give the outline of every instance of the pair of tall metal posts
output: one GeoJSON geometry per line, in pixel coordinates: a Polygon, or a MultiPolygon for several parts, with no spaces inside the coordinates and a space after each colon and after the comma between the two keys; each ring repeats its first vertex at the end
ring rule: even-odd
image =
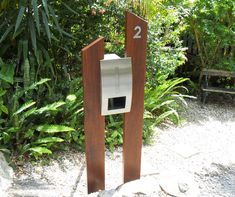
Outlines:
{"type": "Polygon", "coordinates": [[[84,112],[85,116],[84,121],[85,136],[86,156],[87,172],[88,194],[96,191],[105,189],[105,114],[112,114],[124,112],[123,160],[124,168],[124,182],[128,182],[140,178],[141,160],[142,136],[144,105],[144,90],[146,66],[147,34],[147,22],[133,13],[126,11],[125,38],[125,58],[119,58],[115,55],[104,55],[104,38],[100,37],[86,47],[82,49],[83,72],[84,102],[84,112]],[[130,92],[127,92],[128,88],[130,92]]]}

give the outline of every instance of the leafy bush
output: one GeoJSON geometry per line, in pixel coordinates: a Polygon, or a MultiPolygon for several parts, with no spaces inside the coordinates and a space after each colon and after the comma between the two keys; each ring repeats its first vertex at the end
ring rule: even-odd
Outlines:
{"type": "MultiPolygon", "coordinates": [[[[110,1],[103,0],[99,1],[75,1],[71,0],[65,1],[27,0],[3,0],[0,4],[0,56],[6,63],[0,62],[0,140],[1,146],[17,153],[31,156],[38,158],[44,154],[51,154],[53,150],[65,147],[69,143],[83,149],[84,143],[83,118],[83,95],[81,81],[81,63],[80,52],[82,48],[100,35],[106,37],[106,51],[116,53],[122,56],[124,52],[124,10],[129,7],[137,13],[144,16],[149,13],[149,32],[147,74],[147,83],[145,107],[145,121],[143,137],[146,143],[150,142],[153,133],[152,129],[155,125],[168,118],[175,122],[179,120],[177,111],[184,96],[179,93],[180,83],[187,79],[169,79],[175,74],[175,69],[185,62],[184,50],[180,37],[181,33],[185,28],[183,17],[185,10],[173,6],[162,0],[148,1],[110,1]],[[150,13],[145,10],[152,4],[150,13]]],[[[122,144],[122,120],[120,115],[106,117],[106,144],[112,150],[118,145],[122,144]]]]}
{"type": "Polygon", "coordinates": [[[59,148],[58,143],[75,141],[80,144],[84,140],[83,135],[84,134],[82,126],[78,127],[79,120],[81,121],[83,114],[81,95],[82,91],[78,92],[79,97],[73,94],[68,95],[64,101],[59,101],[39,107],[37,107],[36,101],[30,100],[22,104],[18,102],[18,98],[22,98],[22,94],[28,94],[42,85],[46,83],[49,79],[43,79],[40,81],[33,84],[26,90],[17,90],[13,97],[12,101],[13,105],[12,109],[8,115],[5,122],[2,126],[0,134],[0,139],[1,145],[3,145],[9,149],[17,152],[21,155],[28,154],[33,156],[36,158],[43,154],[51,154],[54,148],[59,148]]]}
{"type": "Polygon", "coordinates": [[[147,63],[147,79],[149,84],[151,82],[153,86],[158,85],[158,78],[155,76],[165,76],[165,79],[175,74],[175,70],[180,66],[187,60],[185,54],[186,48],[183,47],[181,37],[182,31],[183,33],[187,26],[183,18],[186,11],[180,8],[172,7],[174,6],[159,5],[155,15],[149,22],[148,50],[147,63]]]}
{"type": "Polygon", "coordinates": [[[62,30],[59,25],[57,16],[53,8],[53,2],[49,2],[45,0],[19,1],[14,1],[4,0],[2,4],[0,17],[1,21],[0,30],[0,57],[3,57],[6,62],[10,60],[14,62],[15,70],[15,76],[22,77],[24,82],[24,86],[26,87],[37,80],[40,76],[57,78],[58,67],[56,67],[56,50],[63,48],[63,44],[59,42],[59,38],[64,35],[68,36],[68,34],[62,30]]]}
{"type": "Polygon", "coordinates": [[[196,0],[194,4],[188,19],[189,23],[190,30],[195,41],[197,45],[198,50],[200,59],[200,68],[212,68],[226,70],[231,71],[235,71],[235,38],[234,34],[235,24],[235,6],[234,1],[226,0],[225,1],[211,0],[206,1],[204,0],[196,0]]]}
{"type": "Polygon", "coordinates": [[[184,99],[185,97],[189,97],[190,96],[180,93],[182,92],[186,92],[187,94],[187,88],[181,85],[181,84],[189,79],[186,78],[178,78],[174,79],[170,79],[165,81],[154,88],[147,85],[145,93],[146,97],[145,102],[145,118],[148,119],[148,118],[153,119],[155,124],[158,124],[165,120],[166,118],[170,118],[175,124],[179,123],[180,118],[177,110],[183,106],[181,105],[187,105],[187,104],[184,99]]]}

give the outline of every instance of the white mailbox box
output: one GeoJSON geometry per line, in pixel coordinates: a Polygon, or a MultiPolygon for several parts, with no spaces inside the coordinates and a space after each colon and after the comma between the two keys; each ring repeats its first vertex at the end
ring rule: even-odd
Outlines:
{"type": "Polygon", "coordinates": [[[104,55],[104,59],[100,60],[101,78],[101,115],[107,115],[123,113],[130,112],[131,108],[132,96],[132,67],[131,58],[127,57],[128,58],[121,58],[115,54],[108,54],[104,55]]]}

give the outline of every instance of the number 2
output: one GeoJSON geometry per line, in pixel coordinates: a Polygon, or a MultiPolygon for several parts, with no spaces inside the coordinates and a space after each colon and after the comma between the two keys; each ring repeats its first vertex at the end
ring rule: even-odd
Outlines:
{"type": "Polygon", "coordinates": [[[133,38],[136,39],[140,39],[141,37],[141,32],[142,30],[140,26],[135,26],[134,30],[136,31],[136,32],[133,38]]]}

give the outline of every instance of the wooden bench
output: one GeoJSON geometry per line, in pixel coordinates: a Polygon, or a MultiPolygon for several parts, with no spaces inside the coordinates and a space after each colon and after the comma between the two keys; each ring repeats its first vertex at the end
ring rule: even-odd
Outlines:
{"type": "Polygon", "coordinates": [[[235,89],[231,89],[218,87],[214,87],[210,85],[210,78],[213,77],[228,77],[235,78],[235,72],[221,70],[211,69],[202,69],[201,74],[200,72],[199,82],[200,88],[202,95],[202,99],[203,103],[205,103],[208,93],[220,93],[231,94],[235,94],[235,89]]]}

